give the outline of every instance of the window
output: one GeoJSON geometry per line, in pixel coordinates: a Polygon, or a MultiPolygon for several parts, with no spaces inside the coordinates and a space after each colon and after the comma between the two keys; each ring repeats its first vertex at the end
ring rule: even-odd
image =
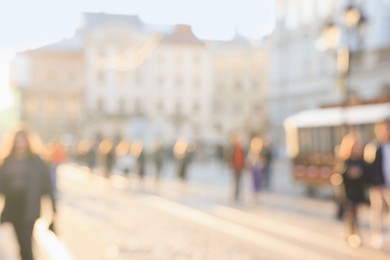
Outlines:
{"type": "Polygon", "coordinates": [[[253,112],[253,113],[257,113],[260,112],[260,111],[262,108],[260,104],[258,103],[260,102],[253,104],[252,108],[253,112]]]}
{"type": "Polygon", "coordinates": [[[253,90],[260,90],[260,82],[257,80],[255,80],[252,82],[252,86],[253,90]]]}
{"type": "Polygon", "coordinates": [[[241,81],[236,81],[234,85],[235,90],[238,92],[242,90],[242,85],[241,81]]]}
{"type": "Polygon", "coordinates": [[[38,108],[38,104],[37,100],[33,97],[29,97],[27,98],[26,99],[25,106],[26,114],[29,116],[34,116],[37,112],[38,108]]]}
{"type": "Polygon", "coordinates": [[[105,107],[104,100],[101,98],[100,97],[97,101],[97,106],[96,104],[97,110],[99,113],[104,113],[105,107]]]}
{"type": "Polygon", "coordinates": [[[127,75],[126,71],[118,71],[117,74],[117,84],[120,86],[124,86],[126,83],[127,79],[127,75]]]}
{"type": "Polygon", "coordinates": [[[76,83],[77,77],[77,75],[74,70],[70,70],[68,73],[68,82],[71,84],[76,83]]]}
{"type": "Polygon", "coordinates": [[[182,55],[178,54],[175,59],[176,64],[177,68],[181,68],[181,67],[183,64],[183,59],[182,55]]]}
{"type": "Polygon", "coordinates": [[[175,81],[176,86],[178,89],[182,87],[183,83],[183,80],[181,76],[177,76],[176,79],[176,83],[175,81]]]}
{"type": "Polygon", "coordinates": [[[237,113],[237,114],[242,112],[242,106],[240,104],[236,104],[234,107],[234,112],[237,113]]]}
{"type": "Polygon", "coordinates": [[[156,81],[157,85],[161,86],[164,85],[165,81],[164,76],[161,74],[156,77],[156,81]]]}
{"type": "Polygon", "coordinates": [[[221,103],[220,102],[216,102],[214,105],[214,112],[218,113],[222,111],[223,107],[221,103]]]}
{"type": "Polygon", "coordinates": [[[193,58],[193,62],[195,67],[201,66],[202,58],[201,54],[199,53],[195,53],[197,54],[194,54],[193,58]]]}
{"type": "Polygon", "coordinates": [[[50,118],[55,116],[58,114],[59,110],[59,105],[57,100],[53,97],[47,97],[47,98],[44,102],[45,115],[50,118]]]}
{"type": "Polygon", "coordinates": [[[156,104],[156,108],[157,112],[158,112],[162,113],[164,109],[164,106],[162,102],[160,101],[159,100],[156,104]]]}
{"type": "Polygon", "coordinates": [[[200,104],[197,102],[196,101],[193,105],[193,111],[194,113],[198,113],[200,110],[200,104]]]}
{"type": "Polygon", "coordinates": [[[175,114],[182,114],[182,105],[178,100],[175,105],[175,114]]]}
{"type": "Polygon", "coordinates": [[[70,118],[74,118],[81,113],[81,104],[79,99],[74,97],[70,98],[69,98],[66,105],[66,113],[70,118]]]}
{"type": "Polygon", "coordinates": [[[55,71],[51,70],[49,70],[48,73],[47,77],[48,83],[56,82],[58,80],[57,75],[57,73],[55,71]]]}
{"type": "Polygon", "coordinates": [[[157,56],[157,65],[159,68],[164,67],[165,60],[163,55],[161,54],[157,56]]]}
{"type": "Polygon", "coordinates": [[[137,99],[135,99],[134,104],[134,110],[136,114],[138,114],[142,113],[142,106],[140,101],[137,97],[137,99]]]}
{"type": "Polygon", "coordinates": [[[193,79],[193,86],[197,88],[199,88],[201,85],[201,78],[199,76],[195,76],[193,79]]]}
{"type": "Polygon", "coordinates": [[[120,98],[118,102],[118,113],[121,114],[125,114],[126,110],[126,106],[125,101],[123,98],[120,98]]]}
{"type": "Polygon", "coordinates": [[[105,71],[103,69],[99,69],[97,72],[97,80],[99,84],[104,84],[105,80],[105,71]]]}
{"type": "Polygon", "coordinates": [[[142,84],[142,75],[140,70],[137,70],[135,73],[135,83],[138,87],[139,86],[142,84]]]}

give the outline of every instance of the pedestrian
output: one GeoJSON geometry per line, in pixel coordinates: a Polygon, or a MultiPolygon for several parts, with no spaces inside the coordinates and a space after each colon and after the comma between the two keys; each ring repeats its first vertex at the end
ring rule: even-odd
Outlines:
{"type": "Polygon", "coordinates": [[[367,184],[367,165],[363,157],[363,146],[360,141],[357,133],[350,133],[343,138],[339,150],[339,156],[343,162],[342,173],[341,171],[342,177],[344,193],[344,220],[346,224],[347,242],[354,247],[360,246],[361,242],[360,236],[358,230],[358,206],[365,202],[365,188],[367,184]]]}
{"type": "Polygon", "coordinates": [[[0,193],[4,195],[5,199],[4,207],[1,216],[1,223],[8,222],[13,225],[19,245],[22,260],[33,260],[32,240],[33,230],[36,220],[40,217],[41,203],[41,199],[43,195],[49,195],[52,202],[53,213],[56,210],[53,186],[51,182],[49,166],[43,160],[39,155],[38,152],[33,149],[32,134],[23,129],[16,131],[9,149],[5,154],[5,158],[2,161],[0,171],[0,193]]]}
{"type": "Polygon", "coordinates": [[[271,143],[268,139],[264,138],[263,139],[263,143],[261,152],[261,156],[263,159],[263,187],[267,189],[267,190],[270,189],[270,184],[272,169],[271,167],[272,165],[273,156],[271,143]]]}
{"type": "Polygon", "coordinates": [[[263,143],[262,139],[258,137],[254,137],[251,141],[250,146],[250,148],[247,159],[252,177],[253,193],[253,198],[255,203],[257,203],[259,198],[259,193],[261,189],[263,179],[264,161],[262,151],[263,147],[263,143]]]}
{"type": "Polygon", "coordinates": [[[107,139],[102,141],[99,146],[99,150],[102,156],[103,164],[103,170],[104,170],[103,174],[105,178],[109,178],[111,175],[112,171],[115,161],[115,149],[114,149],[112,141],[107,139]]]}
{"type": "MultiPolygon", "coordinates": [[[[384,227],[384,218],[385,208],[390,209],[390,118],[389,118],[379,123],[375,126],[375,133],[379,143],[379,146],[371,145],[372,149],[366,149],[365,156],[370,163],[369,170],[369,179],[371,187],[369,191],[370,203],[371,207],[370,218],[372,233],[372,238],[371,242],[374,247],[379,248],[383,246],[385,240],[384,227]]],[[[388,213],[386,217],[390,217],[388,213]]]]}
{"type": "Polygon", "coordinates": [[[131,144],[124,140],[122,140],[118,145],[116,149],[116,155],[118,163],[119,168],[122,170],[124,176],[128,177],[130,172],[134,169],[135,160],[134,157],[131,152],[131,144]]]}
{"type": "Polygon", "coordinates": [[[57,191],[57,169],[59,165],[67,161],[67,154],[65,146],[59,141],[56,141],[48,145],[49,158],[50,166],[50,173],[53,186],[54,190],[57,191]]]}
{"type": "Polygon", "coordinates": [[[137,171],[140,183],[144,183],[143,182],[145,175],[145,156],[144,149],[143,145],[141,141],[134,141],[131,146],[131,150],[133,155],[136,159],[137,165],[137,171]]]}
{"type": "Polygon", "coordinates": [[[96,142],[94,142],[90,144],[86,153],[86,156],[87,166],[91,174],[92,174],[95,168],[96,168],[97,160],[97,150],[98,146],[96,142]]]}
{"type": "Polygon", "coordinates": [[[188,157],[188,142],[184,140],[179,140],[175,143],[174,148],[174,155],[176,160],[177,172],[178,177],[180,181],[181,187],[184,190],[187,178],[188,157]]]}
{"type": "Polygon", "coordinates": [[[234,182],[234,198],[236,202],[238,202],[240,197],[240,188],[242,176],[242,172],[245,166],[245,153],[243,145],[242,145],[240,137],[236,134],[231,135],[231,145],[230,160],[230,164],[232,169],[234,182]]]}
{"type": "Polygon", "coordinates": [[[164,161],[165,161],[165,153],[164,148],[161,141],[158,141],[156,144],[155,149],[153,154],[153,158],[156,172],[156,182],[157,184],[160,180],[160,178],[164,161]]]}

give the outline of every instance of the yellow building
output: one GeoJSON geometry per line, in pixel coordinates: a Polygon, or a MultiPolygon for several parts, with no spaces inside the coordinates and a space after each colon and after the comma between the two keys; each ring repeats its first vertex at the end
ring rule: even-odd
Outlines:
{"type": "Polygon", "coordinates": [[[20,92],[20,106],[21,120],[33,130],[38,132],[46,141],[55,138],[59,138],[62,134],[66,134],[78,135],[82,127],[83,111],[82,99],[83,95],[83,85],[84,81],[82,43],[80,38],[76,37],[68,40],[65,40],[37,49],[18,54],[13,64],[13,84],[20,92]]]}

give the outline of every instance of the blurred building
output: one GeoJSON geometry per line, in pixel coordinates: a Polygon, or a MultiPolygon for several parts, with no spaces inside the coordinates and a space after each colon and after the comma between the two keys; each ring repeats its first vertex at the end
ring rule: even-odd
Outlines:
{"type": "Polygon", "coordinates": [[[180,25],[165,31],[147,27],[139,21],[137,17],[100,14],[87,14],[84,16],[87,30],[85,34],[85,65],[87,78],[86,85],[86,103],[88,108],[87,112],[90,123],[89,132],[98,131],[107,136],[119,135],[131,139],[152,140],[156,138],[163,138],[169,141],[182,137],[194,139],[207,134],[210,123],[211,81],[211,62],[209,52],[204,43],[195,38],[189,26],[180,25]]]}
{"type": "MultiPolygon", "coordinates": [[[[324,106],[340,105],[345,98],[339,88],[337,80],[337,61],[335,51],[324,51],[319,45],[322,29],[331,21],[342,24],[343,12],[348,4],[353,3],[360,7],[367,20],[367,24],[359,44],[354,41],[354,54],[351,60],[349,85],[351,98],[357,102],[374,102],[378,99],[387,91],[390,78],[388,72],[390,59],[388,55],[390,44],[390,5],[383,0],[356,1],[318,0],[319,1],[305,0],[298,1],[292,0],[279,0],[278,5],[277,22],[275,31],[272,36],[267,39],[270,52],[272,56],[272,83],[268,95],[268,100],[272,129],[272,137],[281,155],[283,155],[285,144],[283,124],[284,119],[293,114],[302,110],[324,106]]],[[[346,41],[343,37],[340,41],[346,41]]]]}
{"type": "Polygon", "coordinates": [[[213,104],[213,125],[215,133],[220,137],[225,138],[233,132],[236,132],[247,138],[255,134],[262,134],[266,132],[268,126],[267,109],[265,97],[269,82],[267,62],[269,62],[268,55],[263,49],[244,40],[237,38],[231,42],[214,44],[212,49],[214,66],[213,75],[214,75],[213,104]]]}
{"type": "Polygon", "coordinates": [[[46,136],[51,137],[64,132],[86,137],[94,136],[97,132],[106,137],[121,137],[154,142],[155,139],[163,139],[171,144],[178,138],[185,138],[196,141],[226,141],[232,130],[244,133],[263,131],[265,119],[264,93],[266,78],[264,74],[266,59],[264,51],[242,40],[236,40],[229,43],[217,43],[201,41],[194,36],[189,26],[157,27],[142,23],[137,16],[132,16],[86,13],[74,38],[20,54],[14,63],[18,63],[14,70],[18,75],[15,80],[22,94],[22,119],[46,136]]]}
{"type": "Polygon", "coordinates": [[[79,37],[60,41],[44,47],[18,54],[13,62],[11,75],[12,83],[20,92],[20,113],[21,119],[32,129],[40,133],[45,140],[57,138],[64,134],[78,135],[82,132],[84,115],[83,103],[84,81],[84,71],[83,62],[82,43],[79,37]]]}

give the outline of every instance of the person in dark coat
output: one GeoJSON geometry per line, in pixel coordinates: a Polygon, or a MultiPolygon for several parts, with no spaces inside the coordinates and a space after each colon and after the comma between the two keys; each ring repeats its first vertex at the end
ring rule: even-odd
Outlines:
{"type": "Polygon", "coordinates": [[[271,142],[268,140],[267,139],[263,139],[263,144],[261,152],[261,155],[263,159],[263,184],[264,188],[268,189],[270,188],[271,176],[272,169],[271,167],[273,158],[271,142]]]}
{"type": "Polygon", "coordinates": [[[142,142],[138,141],[135,141],[131,146],[131,152],[136,159],[137,161],[137,170],[140,183],[142,183],[144,179],[145,175],[145,155],[144,148],[142,142]]]}
{"type": "Polygon", "coordinates": [[[161,142],[160,141],[156,143],[156,145],[155,150],[153,154],[153,158],[155,166],[156,174],[156,182],[158,183],[160,180],[160,178],[163,166],[165,159],[165,153],[164,148],[161,142]]]}
{"type": "Polygon", "coordinates": [[[105,178],[109,178],[111,176],[113,165],[114,167],[115,159],[115,150],[113,144],[111,140],[105,140],[100,143],[99,148],[100,152],[102,156],[103,164],[103,168],[104,172],[103,173],[105,178]]]}
{"type": "Polygon", "coordinates": [[[29,137],[29,133],[25,130],[18,130],[15,135],[12,146],[9,153],[6,156],[1,165],[0,172],[0,193],[4,195],[5,199],[4,208],[1,215],[1,223],[8,222],[12,224],[16,233],[20,249],[20,255],[23,260],[33,260],[32,243],[32,238],[34,225],[36,221],[40,216],[41,204],[41,197],[44,195],[49,195],[52,202],[54,213],[56,210],[53,187],[50,177],[50,173],[49,166],[43,161],[39,155],[33,152],[31,143],[29,137]]]}
{"type": "Polygon", "coordinates": [[[342,176],[344,192],[344,208],[345,210],[344,217],[347,229],[347,240],[350,245],[355,246],[359,246],[361,242],[358,232],[358,218],[357,209],[359,205],[365,202],[365,188],[367,184],[367,165],[363,157],[363,147],[356,133],[351,133],[344,137],[341,143],[339,152],[343,162],[343,167],[342,176]]]}
{"type": "Polygon", "coordinates": [[[385,238],[383,225],[384,223],[385,208],[390,209],[390,118],[388,118],[384,121],[379,123],[375,126],[375,132],[379,145],[369,144],[365,152],[365,157],[370,164],[369,169],[369,179],[371,186],[369,193],[370,197],[371,213],[371,227],[373,234],[371,243],[374,247],[379,248],[383,246],[385,238]]]}
{"type": "Polygon", "coordinates": [[[188,151],[189,153],[188,147],[189,145],[187,141],[183,140],[179,140],[175,143],[174,148],[174,155],[176,160],[177,174],[180,181],[181,189],[184,190],[186,185],[187,177],[187,171],[189,160],[189,156],[188,151]]]}

